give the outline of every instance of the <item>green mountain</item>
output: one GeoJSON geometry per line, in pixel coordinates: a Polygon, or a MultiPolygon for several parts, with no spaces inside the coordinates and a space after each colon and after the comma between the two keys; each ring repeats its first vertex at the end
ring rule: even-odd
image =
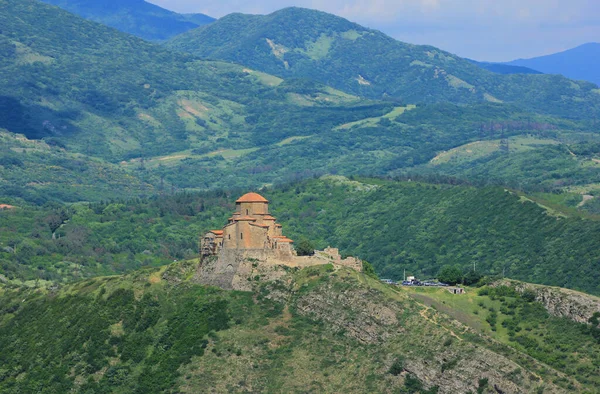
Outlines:
{"type": "Polygon", "coordinates": [[[167,43],[168,47],[207,58],[231,61],[285,78],[292,77],[310,78],[355,95],[378,99],[390,98],[406,103],[429,103],[433,102],[476,103],[485,101],[514,103],[539,112],[574,118],[583,118],[598,113],[600,106],[600,92],[594,84],[572,81],[562,77],[545,75],[500,75],[486,71],[466,60],[433,47],[412,45],[397,41],[377,31],[368,29],[339,17],[321,12],[298,8],[287,8],[265,16],[234,14],[225,17],[210,25],[193,30],[174,38],[167,43]]]}
{"type": "Polygon", "coordinates": [[[505,64],[515,66],[530,67],[548,74],[560,74],[572,79],[588,81],[600,86],[600,72],[598,71],[600,60],[600,43],[588,43],[565,51],[553,54],[527,59],[518,59],[505,64]]]}
{"type": "Polygon", "coordinates": [[[519,178],[516,187],[535,187],[543,191],[593,185],[598,181],[597,154],[594,149],[568,163],[567,149],[599,143],[595,120],[572,120],[535,113],[515,105],[485,102],[468,105],[437,103],[417,106],[386,101],[368,101],[307,79],[290,78],[286,80],[242,66],[214,61],[201,61],[189,55],[170,52],[160,47],[38,2],[5,0],[0,13],[0,88],[0,128],[8,131],[3,153],[7,165],[0,165],[0,195],[42,204],[48,201],[96,201],[111,197],[141,197],[183,189],[197,190],[238,187],[252,188],[330,173],[346,175],[405,175],[409,173],[442,173],[461,178],[473,177],[505,184],[519,178]],[[523,174],[510,155],[492,155],[490,164],[470,161],[468,165],[432,165],[440,154],[478,142],[493,144],[505,138],[516,138],[533,137],[520,161],[538,160],[544,143],[550,140],[567,148],[544,151],[544,160],[555,166],[551,172],[539,164],[523,174]],[[43,139],[42,151],[52,151],[52,159],[31,146],[43,139]]]}
{"type": "MultiPolygon", "coordinates": [[[[4,93],[0,98],[0,127],[33,140],[43,139],[50,145],[61,147],[70,152],[110,161],[114,164],[134,158],[138,160],[135,169],[143,168],[144,157],[155,157],[160,164],[167,164],[171,158],[159,159],[176,152],[174,161],[191,156],[212,162],[211,166],[219,170],[219,152],[232,152],[230,157],[236,157],[258,147],[278,143],[288,138],[323,133],[335,126],[383,114],[393,108],[390,104],[366,102],[327,87],[298,81],[283,81],[275,77],[234,65],[215,62],[201,62],[187,55],[175,54],[155,45],[92,22],[86,21],[64,11],[31,0],[17,1],[3,1],[0,17],[2,28],[0,35],[0,85],[4,93]]],[[[133,174],[150,182],[162,174],[133,174]]],[[[25,164],[38,159],[21,151],[21,159],[25,164]]],[[[235,174],[240,179],[247,178],[245,174],[235,174]]]]}
{"type": "Polygon", "coordinates": [[[227,291],[198,285],[195,278],[198,263],[189,262],[140,271],[125,276],[97,278],[67,286],[38,289],[0,287],[0,359],[1,367],[0,392],[104,392],[151,393],[174,392],[357,392],[453,393],[542,392],[547,393],[590,392],[598,382],[597,368],[600,346],[594,337],[599,328],[550,315],[531,290],[522,294],[512,286],[471,290],[465,296],[452,296],[445,290],[393,289],[357,272],[328,266],[292,271],[279,282],[256,283],[253,292],[227,291]]]}
{"type": "Polygon", "coordinates": [[[165,40],[182,33],[214,21],[215,19],[203,14],[178,14],[142,0],[40,0],[46,3],[54,5],[87,19],[101,23],[127,33],[149,40],[165,40]]]}

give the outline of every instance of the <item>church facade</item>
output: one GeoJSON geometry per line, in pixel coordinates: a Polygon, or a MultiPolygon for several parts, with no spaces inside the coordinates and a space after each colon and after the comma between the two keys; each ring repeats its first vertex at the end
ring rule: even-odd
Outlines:
{"type": "Polygon", "coordinates": [[[213,230],[204,235],[201,241],[201,252],[202,256],[218,255],[223,250],[252,251],[250,250],[277,251],[278,255],[291,257],[296,254],[292,246],[293,241],[282,234],[282,226],[276,222],[276,218],[269,214],[269,201],[259,194],[255,193],[248,193],[236,200],[236,210],[222,229],[218,230],[213,230]]]}
{"type": "Polygon", "coordinates": [[[302,269],[307,267],[330,264],[335,267],[346,267],[362,272],[362,261],[353,257],[342,258],[338,250],[330,247],[322,251],[316,251],[310,256],[297,256],[292,240],[283,235],[282,227],[269,212],[269,201],[257,193],[248,193],[236,200],[236,210],[222,229],[210,231],[200,237],[200,249],[201,257],[196,277],[199,283],[230,289],[249,291],[258,280],[263,281],[276,280],[285,276],[290,268],[302,269]]]}

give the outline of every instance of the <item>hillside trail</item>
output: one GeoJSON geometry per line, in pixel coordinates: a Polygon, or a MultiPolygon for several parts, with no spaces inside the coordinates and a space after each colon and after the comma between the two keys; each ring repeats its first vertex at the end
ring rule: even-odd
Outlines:
{"type": "Polygon", "coordinates": [[[459,336],[452,330],[447,327],[446,327],[438,322],[437,319],[433,319],[428,316],[427,314],[431,309],[435,313],[434,309],[422,304],[423,308],[419,313],[424,319],[448,332],[450,335],[461,341],[464,339],[459,336]]]}

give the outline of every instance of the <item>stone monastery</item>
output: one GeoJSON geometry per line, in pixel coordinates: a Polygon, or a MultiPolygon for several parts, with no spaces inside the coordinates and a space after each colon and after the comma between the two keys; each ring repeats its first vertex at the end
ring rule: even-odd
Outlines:
{"type": "Polygon", "coordinates": [[[285,267],[304,267],[327,264],[342,265],[362,272],[362,261],[352,257],[342,259],[337,249],[328,247],[323,251],[315,251],[314,256],[297,256],[292,240],[283,235],[281,225],[276,222],[276,218],[269,214],[269,201],[257,193],[248,193],[236,200],[236,210],[221,230],[213,230],[202,236],[200,241],[201,263],[198,273],[198,278],[201,283],[218,286],[225,289],[247,290],[251,288],[251,281],[257,279],[277,279],[285,274],[285,267]]]}
{"type": "Polygon", "coordinates": [[[270,215],[268,211],[268,200],[256,193],[248,193],[236,200],[236,211],[229,220],[228,224],[221,230],[214,230],[207,233],[202,241],[201,252],[203,256],[218,255],[222,249],[246,250],[267,250],[276,251],[280,257],[291,257],[294,253],[292,246],[293,241],[282,234],[282,226],[276,222],[276,218],[270,215]]]}

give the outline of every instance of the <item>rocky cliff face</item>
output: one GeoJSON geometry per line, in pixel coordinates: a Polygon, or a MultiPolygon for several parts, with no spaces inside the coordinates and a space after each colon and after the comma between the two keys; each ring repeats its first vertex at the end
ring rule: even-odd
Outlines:
{"type": "Polygon", "coordinates": [[[530,290],[535,296],[535,300],[543,304],[550,314],[560,317],[564,317],[580,323],[587,323],[590,318],[596,312],[600,312],[600,298],[580,292],[568,289],[547,286],[537,285],[510,280],[504,280],[496,283],[496,285],[504,285],[514,287],[518,292],[523,293],[530,290]]]}
{"type": "Polygon", "coordinates": [[[491,349],[503,347],[488,339],[472,340],[480,335],[460,323],[443,316],[403,294],[382,286],[376,289],[363,275],[342,268],[330,276],[310,278],[305,282],[281,282],[270,285],[269,297],[285,303],[298,314],[323,324],[326,330],[353,340],[379,355],[374,356],[386,361],[381,366],[381,373],[384,377],[398,355],[404,360],[402,371],[390,381],[392,387],[406,380],[409,376],[416,377],[428,388],[438,387],[439,393],[487,392],[492,393],[529,393],[543,387],[543,393],[556,393],[565,391],[549,382],[544,381],[534,370],[528,370],[522,366],[523,360],[541,370],[547,367],[522,354],[517,355],[505,349],[500,353],[491,349]]]}

